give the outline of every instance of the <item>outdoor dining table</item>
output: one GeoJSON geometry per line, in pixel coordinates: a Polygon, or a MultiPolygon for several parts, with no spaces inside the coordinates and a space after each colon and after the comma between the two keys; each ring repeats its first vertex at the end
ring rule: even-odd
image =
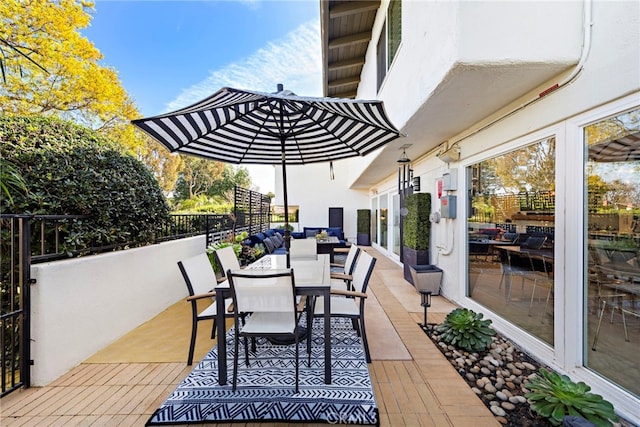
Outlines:
{"type": "MultiPolygon", "coordinates": [[[[331,365],[330,288],[330,263],[328,254],[319,254],[316,259],[302,258],[290,258],[291,267],[294,271],[295,285],[296,294],[309,296],[324,297],[324,350],[325,384],[331,384],[331,365]]],[[[227,382],[227,356],[225,336],[226,332],[224,299],[231,297],[231,291],[228,281],[224,281],[215,287],[216,297],[217,318],[216,320],[218,341],[218,383],[224,386],[227,382]]],[[[268,255],[245,267],[249,269],[286,269],[286,255],[268,255]]]]}

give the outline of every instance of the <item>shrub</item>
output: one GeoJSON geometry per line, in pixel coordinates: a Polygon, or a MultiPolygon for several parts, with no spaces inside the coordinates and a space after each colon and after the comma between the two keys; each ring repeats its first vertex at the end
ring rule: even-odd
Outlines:
{"type": "Polygon", "coordinates": [[[533,410],[540,415],[548,419],[552,424],[557,426],[562,424],[566,415],[581,417],[598,426],[611,426],[613,422],[617,422],[618,418],[615,414],[613,405],[599,395],[590,393],[591,388],[583,382],[574,383],[568,376],[555,373],[541,367],[539,374],[530,376],[525,385],[529,392],[525,394],[533,410]]]}
{"type": "Polygon", "coordinates": [[[429,250],[430,231],[431,225],[429,218],[431,211],[431,197],[430,193],[415,193],[405,197],[405,205],[407,209],[407,215],[403,221],[403,245],[409,248],[417,250],[429,250]]]}
{"type": "Polygon", "coordinates": [[[437,326],[437,330],[441,335],[442,340],[446,343],[471,352],[475,352],[484,350],[488,348],[492,341],[492,337],[496,334],[495,330],[489,326],[492,320],[482,320],[483,314],[464,308],[457,308],[450,312],[446,317],[443,323],[437,326]]]}
{"type": "Polygon", "coordinates": [[[140,161],[124,153],[118,145],[89,129],[58,119],[42,117],[0,117],[0,155],[15,165],[26,183],[28,193],[14,193],[12,206],[6,199],[2,201],[2,212],[62,215],[85,215],[91,218],[74,226],[74,233],[67,238],[67,250],[80,249],[94,246],[135,242],[140,244],[152,241],[156,233],[169,218],[169,208],[154,176],[140,161]]]}

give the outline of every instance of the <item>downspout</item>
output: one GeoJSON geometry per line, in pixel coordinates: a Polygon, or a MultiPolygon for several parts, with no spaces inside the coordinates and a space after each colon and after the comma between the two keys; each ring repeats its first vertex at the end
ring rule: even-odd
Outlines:
{"type": "Polygon", "coordinates": [[[450,144],[450,146],[466,139],[480,132],[509,117],[540,100],[546,96],[567,85],[575,81],[583,69],[585,63],[589,55],[591,44],[592,28],[593,24],[592,19],[592,0],[584,0],[583,17],[583,39],[581,56],[578,63],[574,68],[570,75],[562,81],[551,86],[538,94],[538,96],[524,103],[507,113],[499,117],[450,144]]]}

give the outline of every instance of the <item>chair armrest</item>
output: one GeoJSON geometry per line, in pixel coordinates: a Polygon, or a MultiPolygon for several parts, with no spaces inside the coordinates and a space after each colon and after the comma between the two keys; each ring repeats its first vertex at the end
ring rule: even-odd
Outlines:
{"type": "Polygon", "coordinates": [[[306,295],[302,295],[299,302],[297,306],[297,312],[301,312],[305,310],[307,302],[307,297],[306,295]]]}
{"type": "Polygon", "coordinates": [[[352,281],[354,276],[346,274],[337,272],[334,272],[330,274],[330,277],[333,279],[340,279],[350,281],[352,281]]]}
{"type": "Polygon", "coordinates": [[[333,295],[338,295],[352,297],[356,297],[367,298],[367,294],[365,293],[353,291],[338,289],[331,289],[330,294],[333,295]]]}
{"type": "Polygon", "coordinates": [[[204,294],[190,296],[186,298],[186,301],[190,301],[197,300],[205,298],[211,298],[216,296],[216,292],[215,291],[204,294]]]}

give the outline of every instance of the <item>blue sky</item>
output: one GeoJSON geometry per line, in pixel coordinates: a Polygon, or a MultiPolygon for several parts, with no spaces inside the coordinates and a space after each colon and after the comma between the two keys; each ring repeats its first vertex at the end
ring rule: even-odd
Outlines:
{"type": "MultiPolygon", "coordinates": [[[[152,116],[184,107],[208,96],[220,88],[226,86],[269,92],[275,92],[277,83],[283,83],[285,88],[304,96],[322,96],[321,53],[319,26],[319,0],[278,1],[274,0],[230,1],[117,1],[97,0],[90,26],[81,32],[104,54],[102,63],[117,70],[121,81],[143,116],[152,116]]],[[[273,191],[272,166],[249,167],[254,183],[260,183],[260,192],[273,191]]]]}

